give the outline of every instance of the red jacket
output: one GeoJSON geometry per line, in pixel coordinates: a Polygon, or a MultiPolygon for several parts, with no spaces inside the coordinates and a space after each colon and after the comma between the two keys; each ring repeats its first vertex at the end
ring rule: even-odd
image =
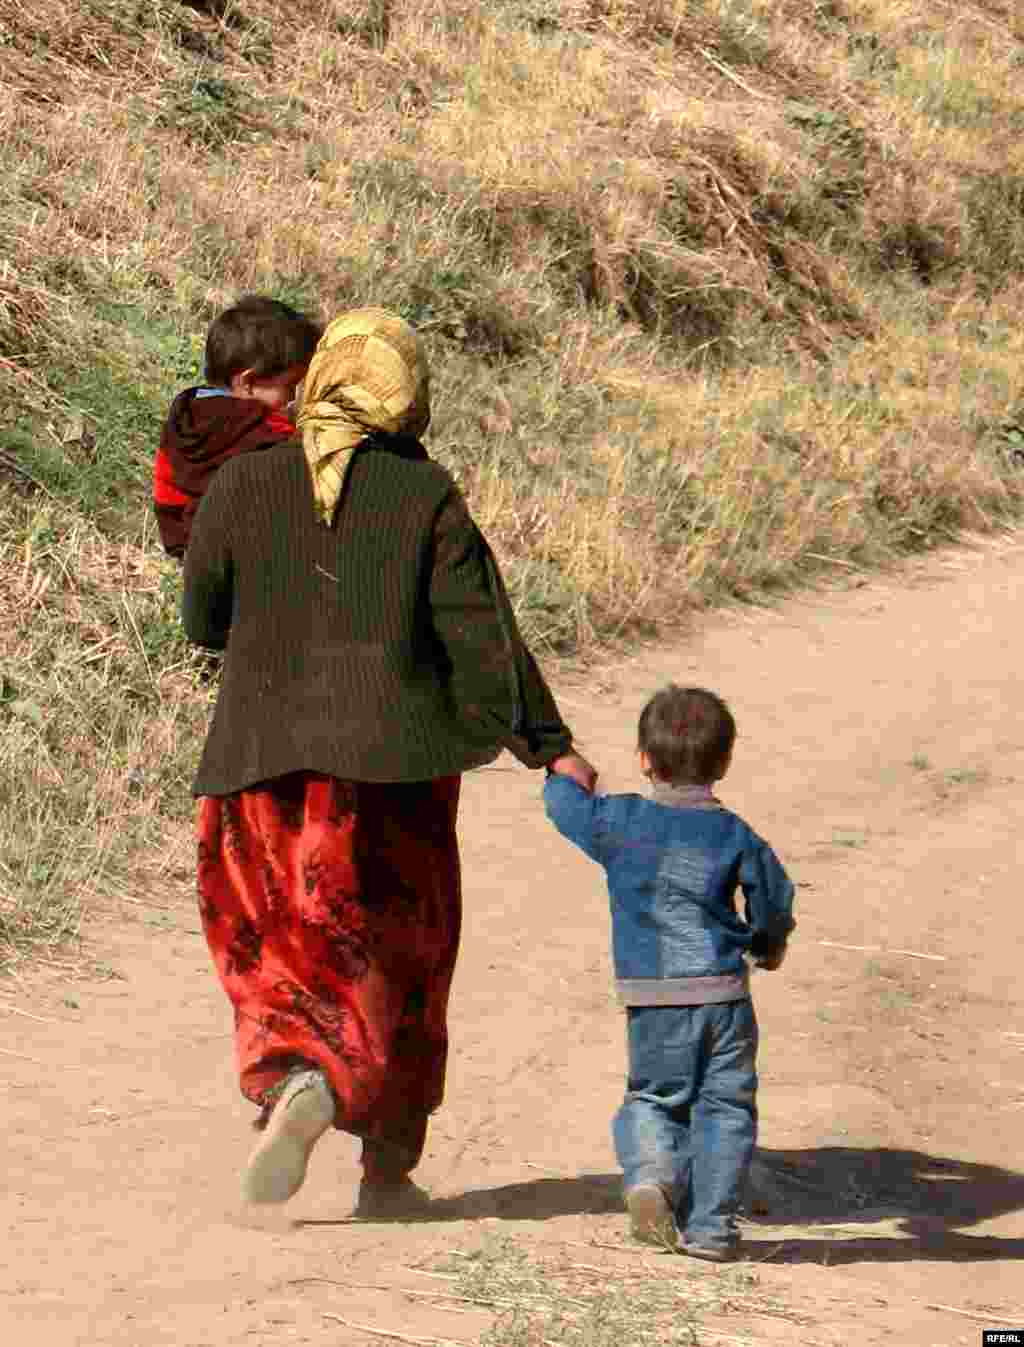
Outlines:
{"type": "Polygon", "coordinates": [[[175,397],[163,428],[154,466],[154,506],[162,545],[171,556],[182,558],[188,545],[193,516],[212,478],[221,465],[236,454],[264,450],[292,437],[296,429],[284,415],[269,409],[258,400],[240,399],[216,389],[188,388],[175,397]]]}

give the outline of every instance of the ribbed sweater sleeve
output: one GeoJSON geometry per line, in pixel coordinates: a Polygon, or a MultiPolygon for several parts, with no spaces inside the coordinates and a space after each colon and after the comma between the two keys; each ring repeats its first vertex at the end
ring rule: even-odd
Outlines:
{"type": "Polygon", "coordinates": [[[554,699],[534,659],[524,643],[495,558],[471,516],[460,493],[454,488],[439,512],[435,526],[430,594],[433,622],[451,666],[450,690],[459,715],[483,728],[528,767],[540,767],[571,749],[572,733],[563,722],[554,699]]]}
{"type": "Polygon", "coordinates": [[[213,650],[223,650],[226,646],[231,624],[234,600],[234,563],[222,492],[215,481],[203,499],[196,514],[194,535],[185,556],[182,614],[183,627],[189,639],[199,645],[213,650]]]}

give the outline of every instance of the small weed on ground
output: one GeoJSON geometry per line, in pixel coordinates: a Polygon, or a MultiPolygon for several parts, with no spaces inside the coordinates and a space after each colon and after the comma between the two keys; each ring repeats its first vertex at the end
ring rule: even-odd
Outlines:
{"type": "Polygon", "coordinates": [[[949,784],[959,786],[975,786],[987,784],[991,779],[991,771],[986,768],[965,768],[952,769],[945,774],[945,779],[949,784]]]}
{"type": "Polygon", "coordinates": [[[850,849],[858,849],[867,845],[867,837],[860,833],[839,830],[835,832],[831,840],[833,845],[850,849]]]}

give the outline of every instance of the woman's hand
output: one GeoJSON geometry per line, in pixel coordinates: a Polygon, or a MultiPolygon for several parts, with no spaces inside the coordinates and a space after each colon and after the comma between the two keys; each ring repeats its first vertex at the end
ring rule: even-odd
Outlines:
{"type": "Polygon", "coordinates": [[[565,775],[575,780],[587,793],[593,793],[598,777],[598,772],[589,762],[578,753],[572,751],[554,759],[547,764],[548,770],[555,774],[565,775]]]}

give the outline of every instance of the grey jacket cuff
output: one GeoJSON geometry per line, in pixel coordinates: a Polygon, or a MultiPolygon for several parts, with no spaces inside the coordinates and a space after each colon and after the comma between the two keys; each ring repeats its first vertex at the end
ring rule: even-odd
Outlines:
{"type": "Polygon", "coordinates": [[[631,1007],[656,1006],[675,1006],[716,1004],[745,999],[750,995],[748,969],[738,973],[695,977],[665,978],[617,979],[616,990],[621,1004],[631,1007]]]}

